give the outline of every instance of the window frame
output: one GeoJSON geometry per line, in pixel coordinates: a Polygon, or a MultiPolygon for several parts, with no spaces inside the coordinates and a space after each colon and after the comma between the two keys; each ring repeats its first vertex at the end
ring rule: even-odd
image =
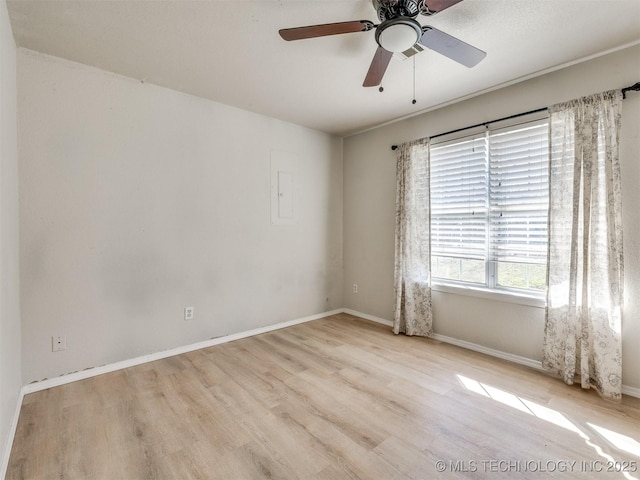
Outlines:
{"type": "MultiPolygon", "coordinates": [[[[432,289],[440,292],[458,294],[490,299],[542,308],[546,305],[546,297],[548,287],[542,290],[513,287],[498,285],[498,264],[491,251],[491,219],[490,192],[491,172],[489,136],[491,132],[512,128],[516,128],[520,125],[536,122],[545,122],[548,128],[549,116],[548,111],[543,111],[512,118],[505,121],[500,121],[456,132],[438,139],[438,143],[431,143],[428,148],[484,134],[487,142],[487,186],[486,213],[485,217],[487,237],[484,284],[473,282],[433,276],[433,252],[431,252],[430,266],[432,289]]],[[[526,265],[537,265],[532,263],[526,265]]],[[[430,160],[430,170],[432,165],[430,160]]]]}

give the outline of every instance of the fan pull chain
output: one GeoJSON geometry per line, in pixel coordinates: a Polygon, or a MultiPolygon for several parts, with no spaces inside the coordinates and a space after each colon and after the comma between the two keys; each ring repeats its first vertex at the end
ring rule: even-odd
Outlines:
{"type": "Polygon", "coordinates": [[[416,82],[415,65],[416,67],[415,58],[415,54],[413,57],[413,98],[412,103],[414,106],[417,102],[416,97],[416,82]]]}

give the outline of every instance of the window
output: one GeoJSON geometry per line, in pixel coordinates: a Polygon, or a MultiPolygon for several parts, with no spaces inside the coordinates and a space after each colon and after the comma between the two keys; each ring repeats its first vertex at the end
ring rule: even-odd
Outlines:
{"type": "Polygon", "coordinates": [[[435,282],[471,284],[497,290],[523,290],[530,293],[546,291],[546,275],[549,155],[548,150],[548,121],[544,119],[499,129],[488,129],[484,132],[430,146],[431,224],[431,270],[435,282]]]}

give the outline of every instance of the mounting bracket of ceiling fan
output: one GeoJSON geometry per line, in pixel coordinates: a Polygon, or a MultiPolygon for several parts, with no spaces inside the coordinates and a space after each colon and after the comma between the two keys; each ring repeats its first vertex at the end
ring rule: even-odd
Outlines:
{"type": "Polygon", "coordinates": [[[392,18],[402,16],[414,18],[419,14],[426,16],[432,15],[462,1],[463,0],[372,0],[374,8],[378,14],[378,18],[382,21],[392,18]]]}
{"type": "Polygon", "coordinates": [[[381,22],[378,26],[368,20],[351,21],[283,29],[279,31],[280,36],[287,41],[306,39],[341,34],[363,32],[375,29],[375,39],[378,46],[362,86],[368,87],[380,85],[385,72],[394,53],[402,53],[406,56],[411,56],[421,51],[426,47],[468,67],[473,67],[486,56],[485,52],[431,26],[422,26],[415,18],[420,14],[428,16],[438,13],[462,1],[463,0],[371,0],[381,22]]]}

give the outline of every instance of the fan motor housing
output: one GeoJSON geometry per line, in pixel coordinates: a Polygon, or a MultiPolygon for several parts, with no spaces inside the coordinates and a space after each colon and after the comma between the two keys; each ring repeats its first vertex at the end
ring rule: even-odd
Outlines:
{"type": "Polygon", "coordinates": [[[400,17],[406,17],[413,18],[417,16],[420,11],[419,3],[421,3],[421,0],[372,0],[374,8],[378,15],[379,20],[382,22],[400,17]]]}

